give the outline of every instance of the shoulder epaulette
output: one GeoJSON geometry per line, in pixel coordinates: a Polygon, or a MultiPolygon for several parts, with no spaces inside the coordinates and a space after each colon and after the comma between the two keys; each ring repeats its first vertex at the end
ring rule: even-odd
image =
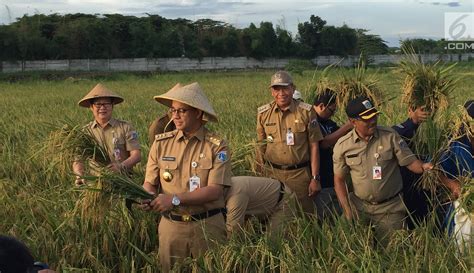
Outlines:
{"type": "Polygon", "coordinates": [[[223,140],[223,139],[216,135],[212,134],[209,134],[205,136],[205,139],[213,144],[217,146],[219,146],[223,140]]]}
{"type": "Polygon", "coordinates": [[[258,113],[260,114],[270,109],[271,107],[271,105],[269,104],[268,104],[258,107],[258,113]]]}
{"type": "Polygon", "coordinates": [[[401,124],[397,124],[396,127],[403,129],[405,128],[404,125],[401,124]]]}
{"type": "Polygon", "coordinates": [[[298,105],[299,107],[308,111],[310,111],[312,107],[312,105],[304,102],[300,102],[298,105]]]}
{"type": "Polygon", "coordinates": [[[350,131],[350,132],[341,137],[340,137],[338,142],[341,143],[351,138],[352,137],[352,133],[351,132],[353,131],[350,131]]]}
{"type": "Polygon", "coordinates": [[[174,136],[174,132],[166,132],[164,133],[155,135],[155,141],[158,141],[173,137],[174,136]]]}
{"type": "Polygon", "coordinates": [[[396,132],[393,128],[389,127],[381,126],[377,126],[377,129],[381,131],[385,131],[394,133],[395,132],[396,132]]]}

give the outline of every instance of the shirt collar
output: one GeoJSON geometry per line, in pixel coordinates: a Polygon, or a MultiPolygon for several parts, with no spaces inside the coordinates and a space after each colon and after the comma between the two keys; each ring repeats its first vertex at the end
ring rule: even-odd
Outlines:
{"type": "MultiPolygon", "coordinates": [[[[354,143],[356,143],[363,139],[359,137],[359,135],[357,133],[355,128],[353,128],[351,134],[352,132],[352,138],[354,143]]],[[[379,132],[378,127],[377,127],[374,133],[369,139],[369,141],[373,138],[379,138],[379,132]]]]}
{"type": "MultiPolygon", "coordinates": [[[[191,138],[196,138],[200,141],[203,141],[205,136],[206,130],[204,126],[201,126],[197,131],[191,138]]],[[[178,130],[176,137],[179,141],[186,139],[186,138],[182,130],[178,130]]]]}
{"type": "MultiPolygon", "coordinates": [[[[117,122],[118,121],[113,118],[111,118],[106,124],[104,127],[105,128],[110,125],[111,127],[115,127],[117,123],[117,122]]],[[[95,120],[94,120],[92,124],[92,128],[95,128],[99,126],[100,127],[99,123],[95,120]]]]}
{"type": "MultiPolygon", "coordinates": [[[[294,112],[295,112],[297,108],[297,104],[295,100],[293,98],[290,104],[288,109],[284,111],[290,110],[289,111],[293,113],[294,112]]],[[[274,100],[273,104],[274,102],[274,111],[277,112],[281,111],[281,110],[278,106],[274,100]]],[[[282,112],[284,112],[283,110],[282,112]]]]}

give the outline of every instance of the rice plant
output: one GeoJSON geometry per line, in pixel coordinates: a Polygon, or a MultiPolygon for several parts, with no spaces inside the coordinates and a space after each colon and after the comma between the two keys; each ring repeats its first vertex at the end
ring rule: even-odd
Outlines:
{"type": "Polygon", "coordinates": [[[459,79],[454,75],[453,70],[457,63],[445,66],[439,61],[432,64],[424,64],[413,48],[406,46],[402,48],[404,54],[404,58],[400,63],[400,70],[404,76],[404,80],[402,86],[402,102],[406,103],[409,107],[415,108],[423,105],[434,117],[437,112],[446,110],[450,102],[450,98],[456,89],[459,79]]]}

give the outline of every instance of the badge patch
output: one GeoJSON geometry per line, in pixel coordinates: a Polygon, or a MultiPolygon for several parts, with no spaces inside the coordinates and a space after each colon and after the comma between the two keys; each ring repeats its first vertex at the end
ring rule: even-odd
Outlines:
{"type": "Polygon", "coordinates": [[[312,125],[310,126],[314,128],[317,127],[318,123],[318,120],[316,118],[312,120],[310,124],[312,125]]]}
{"type": "Polygon", "coordinates": [[[138,132],[136,131],[132,131],[131,130],[130,135],[131,140],[139,139],[138,138],[138,132]]]}
{"type": "Polygon", "coordinates": [[[362,103],[366,109],[368,109],[373,108],[373,107],[370,101],[368,100],[363,101],[362,103]]]}
{"type": "Polygon", "coordinates": [[[406,142],[405,142],[402,138],[399,142],[400,147],[403,148],[408,148],[408,146],[406,142]]]}
{"type": "Polygon", "coordinates": [[[222,151],[217,154],[217,158],[220,162],[224,162],[227,161],[228,157],[227,156],[227,151],[222,151]]]}
{"type": "Polygon", "coordinates": [[[166,161],[174,161],[177,159],[175,157],[167,156],[161,158],[163,159],[161,160],[166,161]]]}

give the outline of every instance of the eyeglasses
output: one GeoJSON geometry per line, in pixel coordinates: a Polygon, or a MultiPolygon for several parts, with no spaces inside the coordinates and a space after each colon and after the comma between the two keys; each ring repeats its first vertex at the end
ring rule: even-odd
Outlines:
{"type": "Polygon", "coordinates": [[[328,111],[332,114],[334,114],[336,112],[337,108],[333,107],[335,108],[327,107],[328,111]]]}
{"type": "Polygon", "coordinates": [[[93,105],[97,108],[102,108],[100,107],[108,108],[112,106],[112,103],[108,102],[110,103],[93,103],[93,105]]]}
{"type": "Polygon", "coordinates": [[[178,108],[179,109],[171,108],[167,111],[171,114],[175,114],[175,113],[179,115],[180,116],[184,114],[188,111],[192,109],[178,108]]]}

